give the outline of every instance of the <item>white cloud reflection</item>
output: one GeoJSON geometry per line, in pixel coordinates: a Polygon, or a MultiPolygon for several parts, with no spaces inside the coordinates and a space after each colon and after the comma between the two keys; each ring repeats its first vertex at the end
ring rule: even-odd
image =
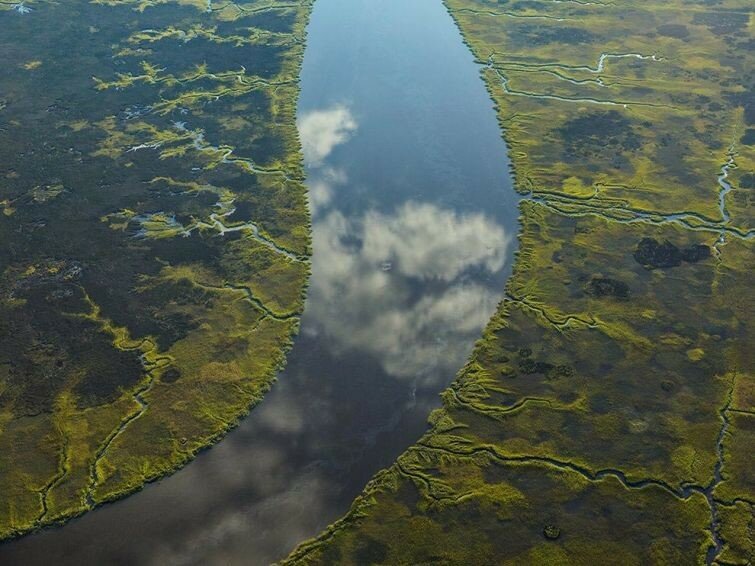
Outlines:
{"type": "Polygon", "coordinates": [[[338,105],[329,109],[312,111],[303,114],[297,121],[305,162],[312,166],[321,164],[325,158],[329,155],[335,147],[348,141],[353,134],[358,129],[358,125],[350,110],[345,105],[338,105]]]}
{"type": "Polygon", "coordinates": [[[319,331],[325,332],[334,352],[356,350],[377,359],[388,373],[396,377],[416,380],[420,383],[435,378],[441,369],[453,372],[462,365],[472,343],[494,310],[500,298],[500,290],[471,282],[463,275],[470,269],[481,269],[491,274],[500,270],[504,265],[510,238],[498,224],[481,214],[459,214],[428,204],[409,202],[398,208],[393,215],[372,210],[357,220],[345,218],[339,211],[333,211],[316,223],[314,234],[315,251],[309,314],[316,319],[319,331]]]}
{"type": "Polygon", "coordinates": [[[308,182],[308,191],[311,215],[314,217],[331,203],[334,195],[334,187],[347,183],[347,175],[342,171],[334,168],[327,167],[318,170],[316,174],[310,174],[308,182]]]}
{"type": "Polygon", "coordinates": [[[496,272],[502,268],[505,261],[508,240],[502,228],[480,214],[460,215],[429,204],[407,203],[393,217],[374,212],[368,213],[364,221],[364,244],[361,253],[367,262],[391,261],[402,274],[413,277],[451,281],[467,268],[480,265],[490,272],[496,272]]]}

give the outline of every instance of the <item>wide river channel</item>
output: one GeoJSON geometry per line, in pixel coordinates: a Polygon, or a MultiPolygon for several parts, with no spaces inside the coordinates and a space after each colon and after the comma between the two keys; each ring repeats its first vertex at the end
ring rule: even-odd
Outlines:
{"type": "Polygon", "coordinates": [[[53,528],[0,546],[0,565],[204,564],[267,564],[287,555],[297,543],[316,534],[344,513],[373,473],[386,466],[423,433],[429,412],[440,404],[439,393],[450,383],[500,300],[516,243],[518,198],[511,186],[505,146],[477,65],[440,0],[317,0],[309,27],[299,107],[299,125],[307,163],[314,241],[312,278],[302,326],[284,372],[261,404],[225,439],[177,473],[120,502],[104,506],[60,528],[53,528]]]}

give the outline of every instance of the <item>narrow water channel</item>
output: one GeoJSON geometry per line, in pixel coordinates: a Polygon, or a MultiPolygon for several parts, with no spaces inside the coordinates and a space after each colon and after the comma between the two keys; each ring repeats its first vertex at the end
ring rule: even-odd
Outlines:
{"type": "Polygon", "coordinates": [[[517,229],[517,197],[511,188],[506,154],[492,106],[471,55],[440,0],[317,0],[311,21],[302,79],[299,121],[307,162],[314,231],[313,275],[301,332],[275,387],[238,429],[181,471],[127,499],[98,509],[71,523],[0,546],[0,565],[31,564],[265,564],[285,556],[297,542],[312,536],[343,513],[368,480],[423,433],[429,411],[440,403],[438,394],[454,378],[500,298],[510,267],[517,229]]]}

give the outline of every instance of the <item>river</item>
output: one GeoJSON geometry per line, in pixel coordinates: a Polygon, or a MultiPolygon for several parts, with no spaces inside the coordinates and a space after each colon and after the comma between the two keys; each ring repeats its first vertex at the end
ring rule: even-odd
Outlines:
{"type": "Polygon", "coordinates": [[[493,106],[479,75],[479,68],[440,0],[317,0],[309,27],[299,106],[299,125],[305,152],[313,222],[314,251],[311,283],[302,326],[284,372],[265,399],[227,438],[175,474],[122,501],[105,506],[67,524],[0,546],[0,564],[31,566],[37,564],[265,564],[285,556],[299,541],[313,536],[343,513],[373,473],[389,464],[425,430],[428,413],[441,402],[438,395],[452,380],[500,299],[516,245],[518,204],[493,106]]]}

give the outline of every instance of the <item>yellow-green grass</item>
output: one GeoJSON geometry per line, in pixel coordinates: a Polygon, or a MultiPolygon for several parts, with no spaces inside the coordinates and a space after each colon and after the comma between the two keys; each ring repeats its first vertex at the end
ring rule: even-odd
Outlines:
{"type": "Polygon", "coordinates": [[[374,477],[346,515],[313,540],[301,544],[285,562],[296,564],[695,564],[746,564],[753,559],[752,523],[755,488],[749,466],[755,396],[750,273],[754,266],[751,201],[753,161],[753,94],[752,9],[747,2],[495,2],[491,0],[445,0],[475,56],[496,107],[511,158],[516,187],[522,193],[520,247],[504,298],[468,361],[431,416],[429,431],[391,466],[374,477]],[[731,187],[721,211],[719,176],[726,172],[731,187]]]}
{"type": "Polygon", "coordinates": [[[0,80],[0,205],[0,440],[0,540],[78,515],[99,504],[123,496],[187,463],[197,452],[217,441],[264,396],[281,367],[298,326],[309,272],[310,224],[295,115],[304,33],[312,2],[247,1],[228,3],[209,13],[206,1],[154,0],[44,2],[31,0],[24,3],[31,13],[3,3],[0,53],[14,62],[0,80]]]}

